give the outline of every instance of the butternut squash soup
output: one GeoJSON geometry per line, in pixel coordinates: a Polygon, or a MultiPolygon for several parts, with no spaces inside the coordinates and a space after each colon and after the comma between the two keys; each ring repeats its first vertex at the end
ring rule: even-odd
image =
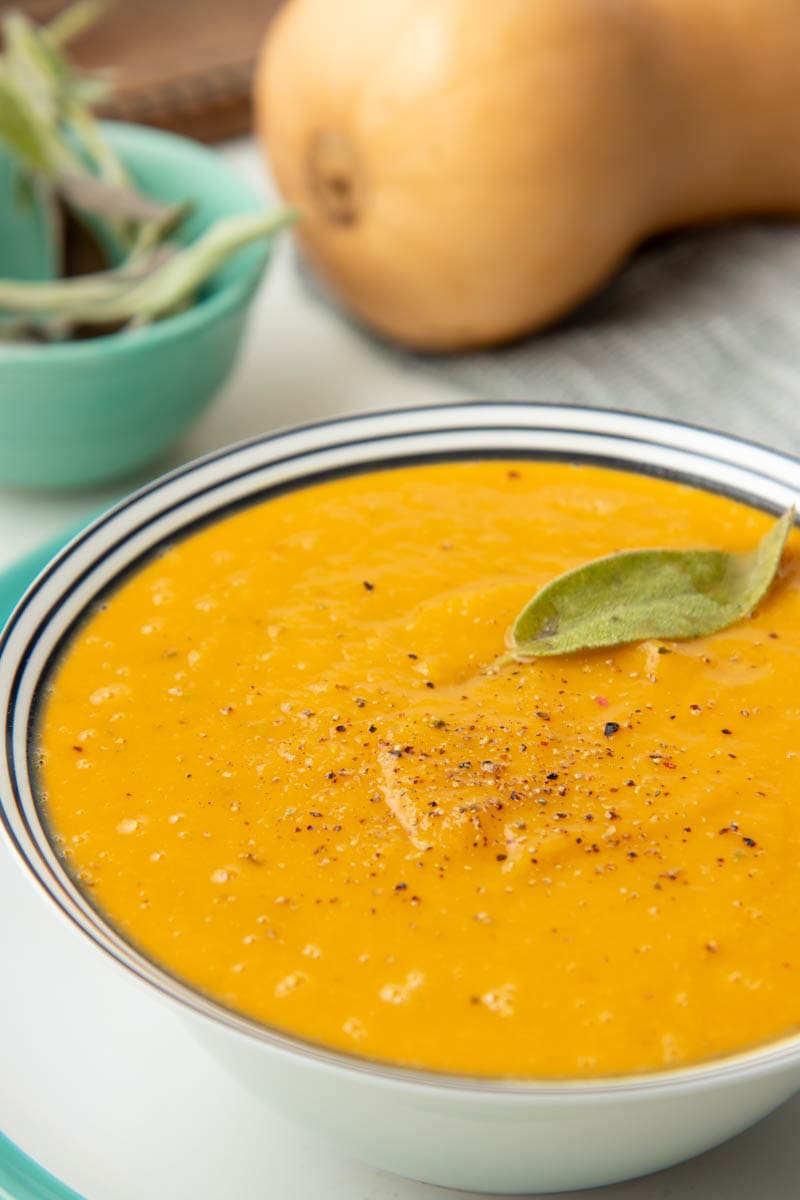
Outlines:
{"type": "Polygon", "coordinates": [[[773,587],[754,615],[713,636],[681,641],[654,640],[488,669],[503,654],[507,629],[537,589],[570,568],[614,551],[648,547],[752,549],[775,518],[730,499],[659,479],[594,467],[529,461],[482,461],[413,466],[328,480],[230,513],[160,551],[108,595],[71,636],[42,697],[37,750],[40,794],[54,842],[82,889],[125,937],[169,971],[223,1004],[291,1034],[373,1059],[448,1072],[517,1077],[586,1077],[678,1066],[739,1050],[800,1029],[800,534],[793,530],[773,587]]]}

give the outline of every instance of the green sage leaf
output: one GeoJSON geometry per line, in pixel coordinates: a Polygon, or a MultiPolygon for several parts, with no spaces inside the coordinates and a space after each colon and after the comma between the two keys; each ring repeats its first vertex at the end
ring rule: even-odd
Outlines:
{"type": "Polygon", "coordinates": [[[0,279],[0,339],[59,340],[77,334],[139,327],[196,303],[209,279],[235,254],[255,241],[268,239],[297,217],[294,212],[240,214],[219,219],[188,246],[170,237],[192,208],[191,201],[166,204],[140,192],[89,109],[102,93],[105,81],[73,65],[63,49],[64,43],[94,22],[109,7],[109,0],[79,0],[47,25],[38,25],[20,11],[0,12],[0,139],[16,158],[18,171],[36,183],[47,215],[68,214],[68,222],[51,221],[51,245],[68,278],[33,282],[0,279]],[[68,230],[73,217],[89,230],[112,266],[92,274],[69,271],[73,264],[63,253],[59,231],[68,230]]]}
{"type": "Polygon", "coordinates": [[[62,198],[75,208],[103,218],[118,219],[140,223],[158,223],[165,232],[169,232],[181,223],[192,208],[189,203],[164,203],[140,192],[122,187],[95,176],[71,172],[66,172],[54,177],[53,186],[62,198]]]}
{"type": "Polygon", "coordinates": [[[58,13],[52,18],[46,28],[47,34],[53,45],[62,46],[90,28],[111,8],[115,0],[77,0],[77,2],[58,13]]]}
{"type": "Polygon", "coordinates": [[[20,96],[8,79],[0,63],[0,138],[22,162],[31,168],[46,173],[50,166],[50,158],[46,135],[43,131],[40,124],[24,98],[20,96]]]}
{"type": "Polygon", "coordinates": [[[652,638],[684,639],[718,632],[750,614],[767,592],[775,576],[795,514],[794,507],[784,513],[753,551],[740,553],[711,550],[684,550],[662,549],[625,551],[598,559],[561,575],[543,588],[522,611],[511,629],[509,650],[511,659],[556,655],[652,638]]]}
{"type": "Polygon", "coordinates": [[[45,281],[0,280],[0,313],[23,318],[43,314],[49,318],[62,318],[77,324],[105,326],[117,322],[138,326],[173,312],[182,305],[193,302],[200,287],[237,252],[256,241],[271,239],[279,230],[293,222],[297,215],[293,210],[282,210],[277,213],[247,213],[220,218],[194,242],[183,248],[157,244],[147,255],[130,260],[109,271],[61,280],[45,281]]]}

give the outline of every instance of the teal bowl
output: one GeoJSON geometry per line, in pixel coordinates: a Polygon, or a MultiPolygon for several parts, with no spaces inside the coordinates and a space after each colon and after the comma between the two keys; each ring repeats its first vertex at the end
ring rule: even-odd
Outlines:
{"type": "MultiPolygon", "coordinates": [[[[133,474],[161,459],[209,404],[229,374],[244,331],[248,306],[268,258],[268,245],[259,243],[240,251],[209,281],[197,303],[184,311],[144,327],[82,341],[45,344],[0,344],[0,483],[37,488],[66,488],[97,484],[133,474]]],[[[195,208],[185,224],[185,238],[190,241],[221,216],[263,210],[263,200],[212,150],[183,138],[145,127],[108,122],[103,129],[141,188],[164,201],[191,200],[195,208]]],[[[0,157],[0,276],[34,279],[48,277],[51,267],[40,213],[15,202],[12,165],[0,157]]]]}

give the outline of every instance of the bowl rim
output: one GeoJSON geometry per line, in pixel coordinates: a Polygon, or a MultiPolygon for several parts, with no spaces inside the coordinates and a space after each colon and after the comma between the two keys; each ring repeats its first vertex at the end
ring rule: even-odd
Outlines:
{"type": "MultiPolygon", "coordinates": [[[[240,266],[239,274],[182,311],[162,318],[139,328],[109,334],[83,340],[28,344],[0,343],[0,364],[7,360],[17,366],[27,362],[40,369],[76,362],[102,354],[123,352],[186,336],[222,318],[250,297],[264,272],[270,256],[270,244],[254,243],[247,249],[255,256],[251,266],[240,266]]],[[[240,192],[243,213],[265,208],[265,200],[251,184],[232,168],[219,152],[204,144],[159,128],[120,121],[104,120],[100,125],[109,135],[109,139],[134,166],[154,148],[167,149],[190,165],[192,161],[214,167],[223,178],[240,192]]]]}
{"type": "Polygon", "coordinates": [[[0,741],[0,825],[16,861],[64,920],[142,984],[229,1034],[257,1042],[277,1053],[337,1072],[368,1076],[381,1085],[548,1104],[601,1097],[622,1100],[636,1094],[713,1087],[724,1081],[796,1068],[800,1063],[800,1031],[731,1053],[689,1065],[634,1073],[583,1078],[477,1076],[403,1066],[335,1049],[245,1016],[202,994],[136,949],[89,902],[58,862],[42,824],[27,774],[27,718],[21,730],[17,704],[26,678],[34,691],[49,661],[35,662],[36,649],[45,636],[55,645],[76,619],[64,613],[70,596],[79,587],[87,592],[76,613],[164,541],[198,524],[191,504],[205,496],[203,512],[215,520],[237,502],[244,507],[281,486],[257,481],[276,467],[312,462],[331,450],[340,463],[322,472],[296,471],[289,486],[303,488],[322,476],[390,467],[405,461],[525,457],[594,462],[657,475],[722,493],[764,508],[778,509],[800,500],[800,459],[746,439],[670,419],[570,405],[468,400],[355,413],[276,430],[211,452],[148,483],[99,516],[60,551],[31,584],[0,634],[0,700],[7,714],[5,738],[0,741]],[[442,435],[450,445],[457,434],[482,435],[481,442],[438,452],[442,435]],[[595,454],[610,437],[618,454],[624,442],[631,453],[624,457],[595,454]],[[531,439],[527,454],[507,439],[524,432],[531,439]],[[33,832],[22,805],[35,813],[33,832]],[[232,484],[240,489],[234,498],[223,499],[232,484]],[[732,476],[748,483],[743,491],[732,484],[732,476]],[[499,435],[494,446],[486,446],[489,433],[499,435]],[[367,450],[367,458],[355,457],[356,448],[367,450]],[[205,482],[217,497],[209,502],[205,482]],[[427,451],[410,450],[430,441],[427,451]],[[166,515],[174,520],[159,531],[166,515]],[[553,454],[553,434],[561,450],[553,454]]]}

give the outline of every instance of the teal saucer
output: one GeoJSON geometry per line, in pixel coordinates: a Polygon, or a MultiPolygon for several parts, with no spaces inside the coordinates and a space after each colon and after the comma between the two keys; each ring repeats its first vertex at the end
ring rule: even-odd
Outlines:
{"type": "MultiPolygon", "coordinates": [[[[54,556],[79,529],[75,529],[64,533],[37,548],[13,563],[0,573],[0,630],[5,623],[27,587],[54,556]]],[[[82,522],[80,529],[87,523],[82,522]]]]}
{"type": "Polygon", "coordinates": [[[22,1151],[0,1132],[0,1200],[83,1200],[77,1193],[63,1184],[22,1151]]]}

